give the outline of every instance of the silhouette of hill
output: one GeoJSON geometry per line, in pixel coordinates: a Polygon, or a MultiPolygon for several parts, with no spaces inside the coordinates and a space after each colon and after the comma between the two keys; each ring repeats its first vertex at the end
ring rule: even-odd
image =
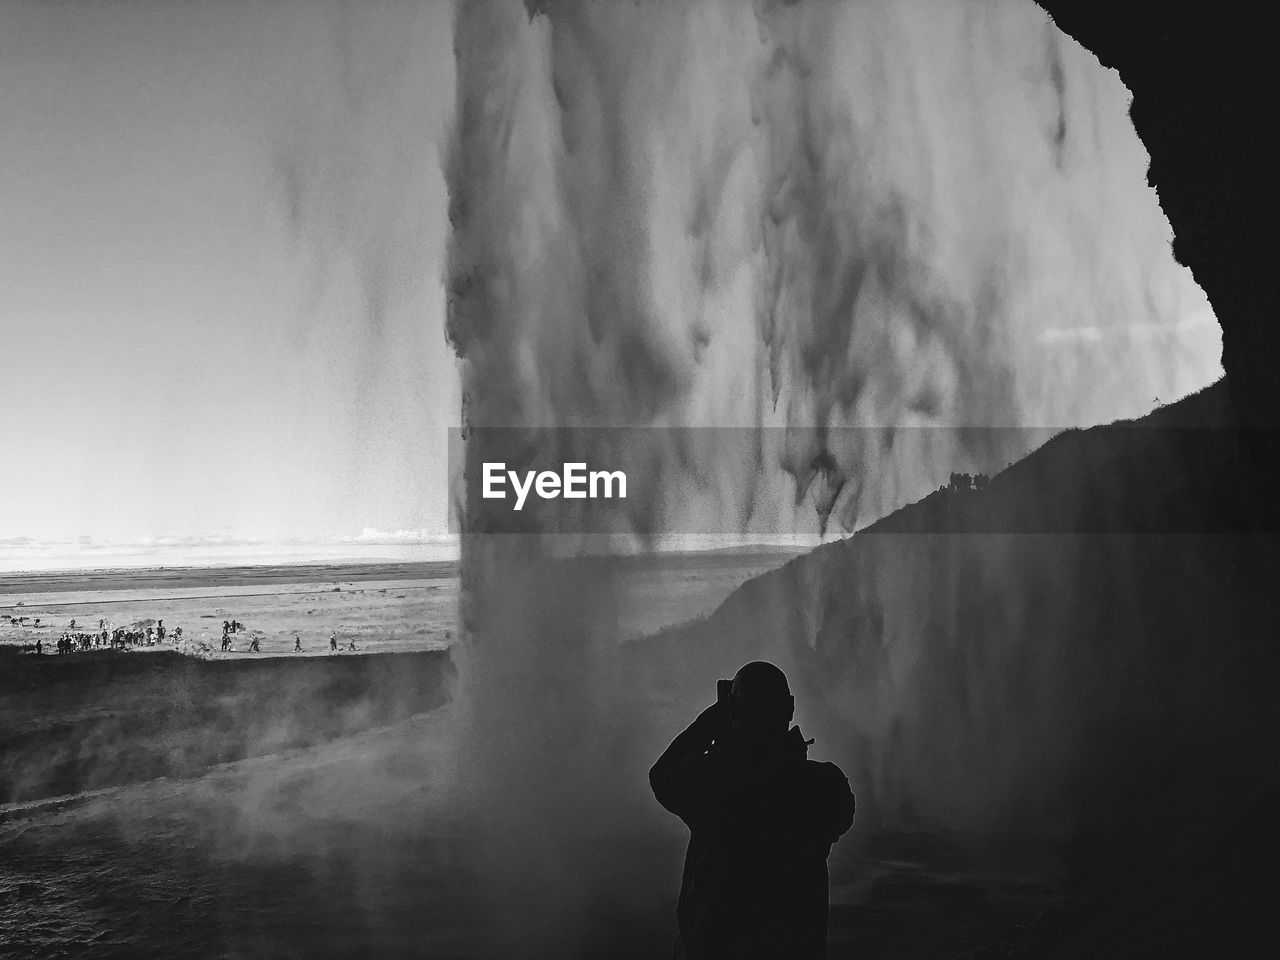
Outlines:
{"type": "Polygon", "coordinates": [[[1262,512],[1240,462],[1240,444],[1249,442],[1250,432],[1234,423],[1224,380],[1137,420],[1061,432],[1029,456],[999,473],[981,490],[942,489],[868,527],[868,533],[935,532],[960,533],[1128,533],[1257,532],[1262,512]]]}

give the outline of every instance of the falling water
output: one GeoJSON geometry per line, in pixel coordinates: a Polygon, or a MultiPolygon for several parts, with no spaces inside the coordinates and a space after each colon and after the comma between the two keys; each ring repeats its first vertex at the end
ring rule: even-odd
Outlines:
{"type": "MultiPolygon", "coordinates": [[[[458,100],[448,178],[451,223],[448,333],[461,360],[469,472],[485,460],[486,428],[523,428],[534,446],[545,428],[646,427],[645,441],[606,430],[557,431],[557,456],[626,471],[640,489],[628,502],[594,507],[607,528],[643,536],[704,528],[745,532],[852,531],[935,488],[953,470],[991,472],[1024,455],[1052,429],[1111,421],[1204,386],[1218,376],[1219,330],[1201,293],[1169,254],[1170,230],[1145,179],[1146,156],[1128,121],[1124,86],[1029,2],[757,3],[717,0],[617,4],[472,0],[457,9],[458,100]],[[758,438],[746,459],[677,429],[729,427],[758,438]]],[[[603,728],[622,695],[609,651],[617,585],[608,562],[561,562],[562,541],[497,532],[491,505],[475,497],[464,504],[463,574],[469,612],[463,670],[465,768],[477,805],[500,811],[517,863],[546,883],[537,911],[545,926],[581,907],[561,881],[595,875],[571,841],[600,826],[582,795],[643,790],[639,759],[615,756],[603,728]]]]}

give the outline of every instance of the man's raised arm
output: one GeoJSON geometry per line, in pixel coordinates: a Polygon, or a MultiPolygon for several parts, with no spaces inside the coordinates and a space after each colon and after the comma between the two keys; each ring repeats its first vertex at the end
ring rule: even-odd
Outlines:
{"type": "Polygon", "coordinates": [[[722,704],[716,703],[702,711],[689,727],[677,736],[654,764],[649,773],[650,785],[659,803],[670,812],[682,817],[689,813],[693,803],[702,791],[700,774],[707,751],[716,737],[722,732],[724,720],[722,704]]]}

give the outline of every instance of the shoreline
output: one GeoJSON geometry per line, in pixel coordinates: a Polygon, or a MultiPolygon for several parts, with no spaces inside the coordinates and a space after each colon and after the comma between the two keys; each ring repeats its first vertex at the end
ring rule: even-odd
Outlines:
{"type": "Polygon", "coordinates": [[[365,582],[371,580],[423,580],[456,578],[457,566],[455,561],[357,562],[338,563],[316,562],[292,564],[274,563],[258,565],[216,566],[161,566],[146,568],[92,568],[52,571],[0,572],[0,596],[118,590],[128,588],[141,590],[179,588],[187,584],[209,587],[264,586],[297,583],[365,582]]]}
{"type": "MultiPolygon", "coordinates": [[[[341,653],[430,651],[448,646],[456,627],[458,582],[451,565],[415,564],[370,564],[357,567],[302,565],[284,568],[152,571],[142,575],[101,572],[38,578],[0,578],[0,645],[30,646],[42,639],[46,653],[55,654],[58,637],[69,632],[80,640],[120,629],[143,631],[149,626],[166,625],[168,636],[154,647],[140,646],[139,650],[174,649],[202,657],[212,652],[214,659],[280,656],[302,659],[329,653],[328,638],[336,633],[341,653]],[[232,620],[243,628],[231,636],[234,652],[219,650],[220,627],[232,620]],[[302,636],[303,651],[294,653],[294,635],[302,636]],[[261,649],[252,655],[244,648],[256,639],[261,649]],[[181,628],[181,643],[174,644],[172,635],[181,628]]],[[[69,655],[82,658],[88,650],[76,649],[69,655]]]]}

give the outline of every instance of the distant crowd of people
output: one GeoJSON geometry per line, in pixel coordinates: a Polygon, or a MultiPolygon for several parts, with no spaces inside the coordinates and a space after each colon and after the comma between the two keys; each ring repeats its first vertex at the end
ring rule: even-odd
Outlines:
{"type": "MultiPolygon", "coordinates": [[[[152,623],[141,621],[128,626],[116,627],[103,618],[98,620],[97,629],[86,629],[77,626],[77,618],[71,618],[66,629],[62,632],[53,646],[56,653],[61,654],[107,649],[112,650],[125,650],[136,647],[152,647],[167,641],[176,645],[182,641],[183,628],[178,626],[168,631],[162,618],[152,623]]],[[[245,625],[236,619],[223,620],[220,648],[222,652],[233,652],[235,648],[234,636],[246,631],[245,625]]],[[[338,634],[334,629],[329,636],[329,647],[331,654],[343,650],[355,652],[359,649],[353,637],[340,649],[338,634]]],[[[4,618],[15,625],[26,626],[29,618],[31,627],[41,628],[41,619],[10,615],[4,618]]],[[[249,631],[247,652],[260,653],[261,631],[249,631]]],[[[40,655],[44,653],[46,645],[42,637],[37,637],[35,643],[24,646],[23,650],[40,655]]],[[[301,635],[294,631],[293,653],[304,653],[301,635]]],[[[208,643],[202,641],[198,648],[212,653],[208,643]]]]}
{"type": "MultiPolygon", "coordinates": [[[[104,618],[98,621],[98,630],[91,632],[76,629],[76,621],[73,617],[69,624],[69,629],[61,634],[56,644],[57,653],[61,654],[98,649],[125,649],[136,646],[154,646],[165,641],[170,635],[161,618],[154,625],[123,627],[110,627],[104,618]]],[[[172,642],[176,643],[181,640],[182,628],[177,626],[172,633],[172,642]]],[[[34,651],[40,655],[43,651],[43,641],[38,637],[34,651]]]]}

